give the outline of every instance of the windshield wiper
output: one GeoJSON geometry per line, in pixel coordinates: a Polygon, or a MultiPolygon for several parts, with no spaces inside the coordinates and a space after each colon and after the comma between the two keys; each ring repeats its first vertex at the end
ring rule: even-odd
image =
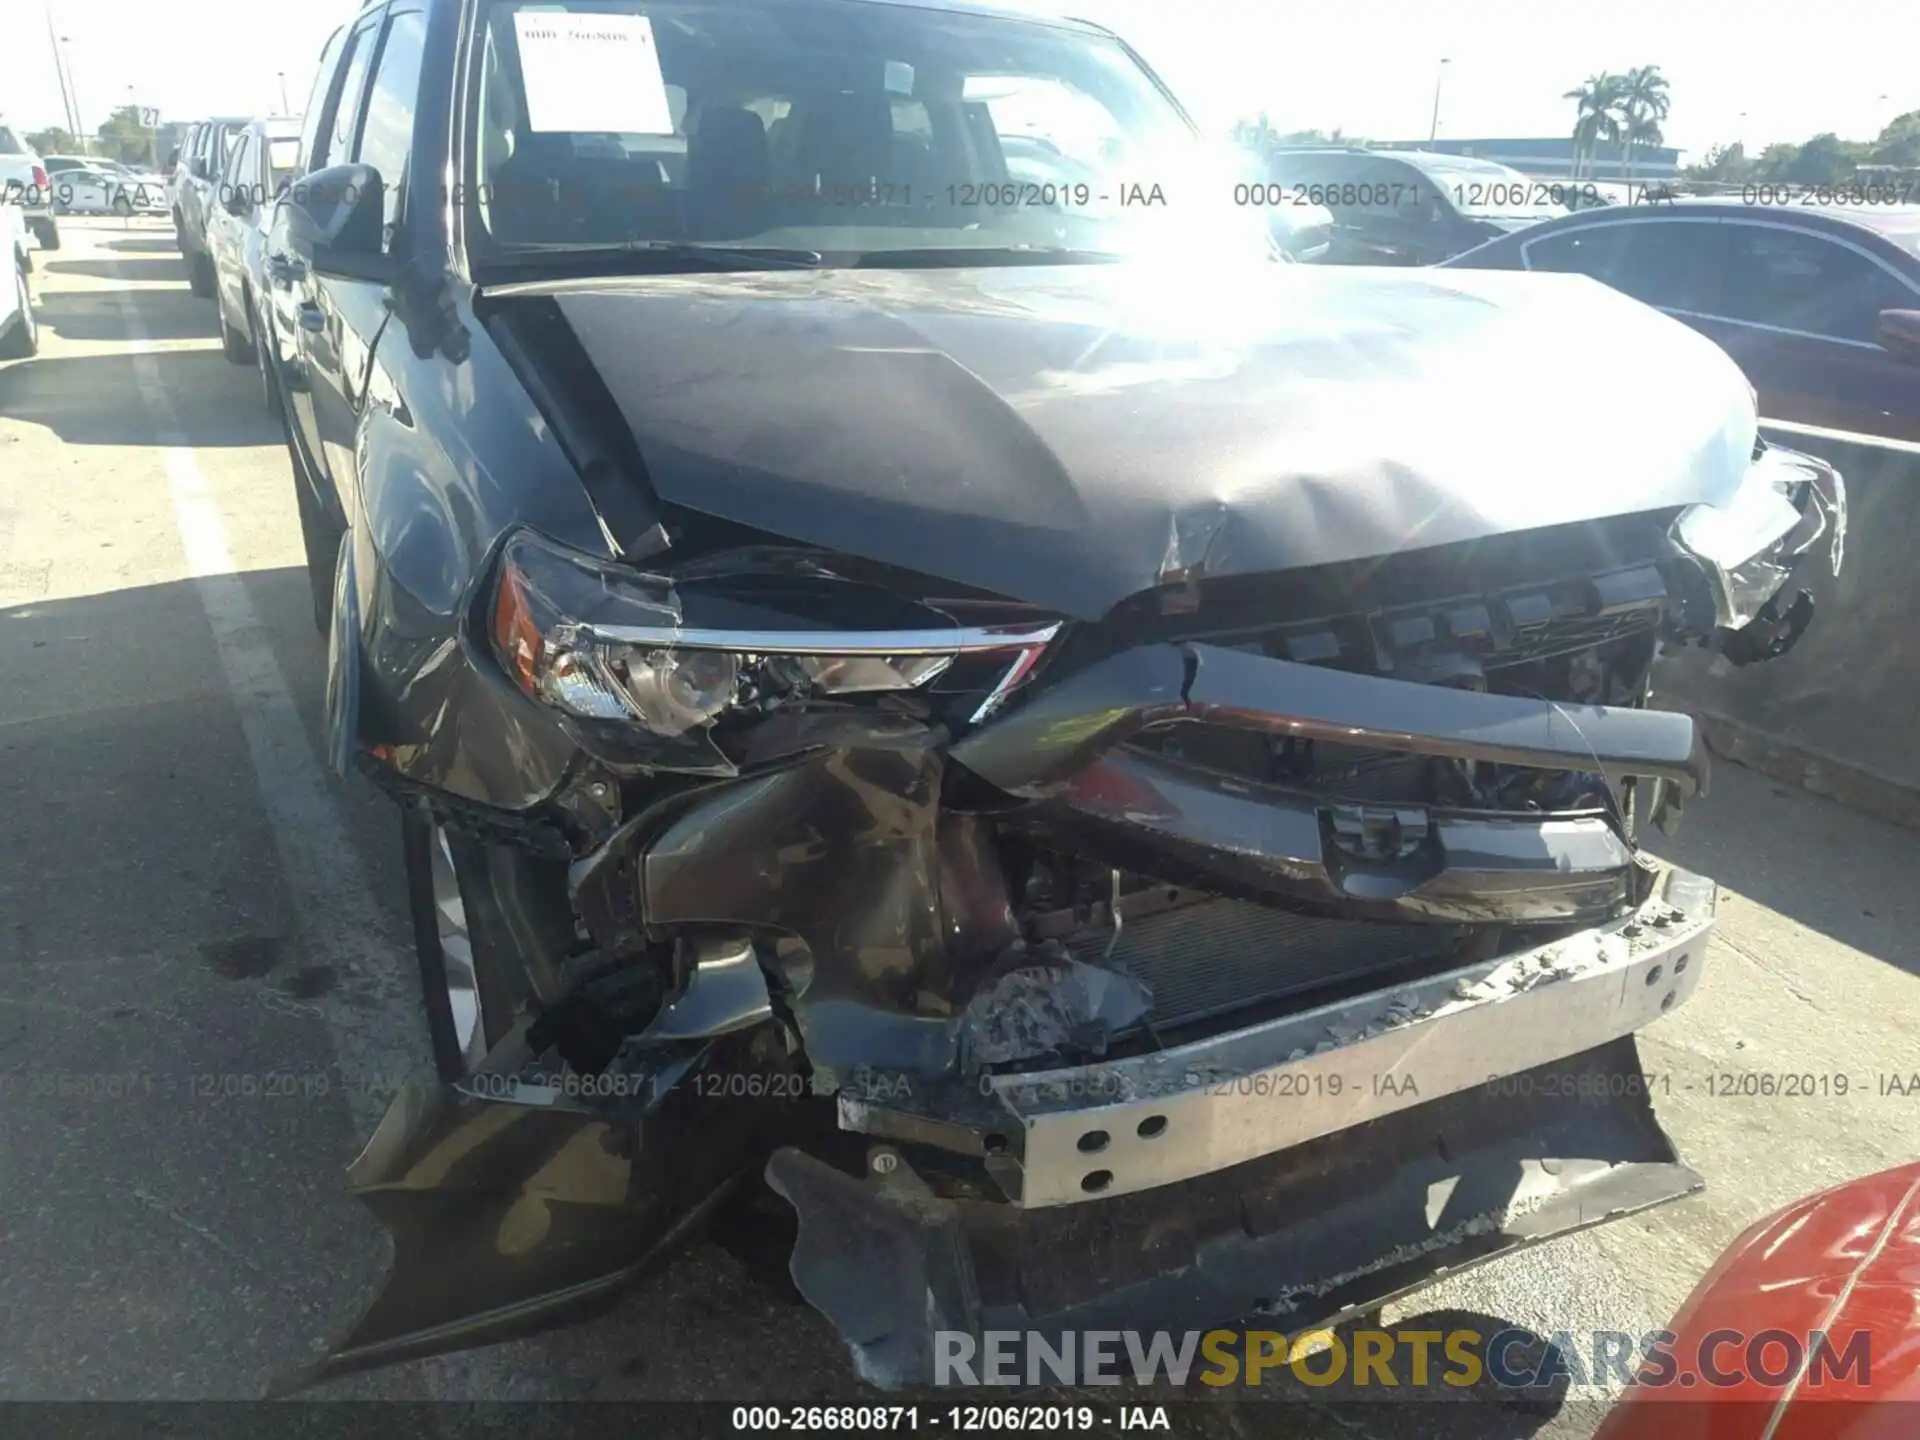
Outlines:
{"type": "Polygon", "coordinates": [[[983,266],[1057,265],[1119,263],[1128,257],[1118,253],[1065,247],[1018,244],[998,246],[919,247],[862,252],[853,263],[856,268],[925,268],[983,266]]]}
{"type": "Polygon", "coordinates": [[[818,268],[824,259],[820,252],[798,248],[708,245],[703,243],[656,240],[636,240],[610,243],[577,243],[563,242],[511,243],[491,258],[502,264],[548,267],[616,263],[623,267],[668,271],[686,266],[720,271],[818,268]]]}

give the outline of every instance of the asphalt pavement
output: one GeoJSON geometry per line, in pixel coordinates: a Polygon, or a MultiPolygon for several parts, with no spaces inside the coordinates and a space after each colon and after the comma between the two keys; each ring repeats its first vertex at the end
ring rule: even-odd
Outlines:
{"type": "MultiPolygon", "coordinates": [[[[192,297],[169,230],[153,222],[64,222],[65,249],[36,255],[42,354],[0,367],[0,1316],[0,1399],[252,1398],[349,1324],[381,1278],[384,1238],[342,1191],[342,1174],[377,1115],[379,1092],[425,1070],[392,807],[363,781],[332,778],[319,755],[325,649],[312,627],[288,459],[253,372],[221,357],[211,302],[192,297]]],[[[1723,763],[1678,836],[1652,848],[1723,883],[1720,930],[1696,999],[1641,1037],[1662,1121],[1709,1184],[1706,1193],[1460,1276],[1388,1310],[1388,1321],[1522,1327],[1545,1337],[1658,1328],[1739,1229],[1799,1195],[1920,1156],[1920,984],[1920,838],[1723,763]]],[[[752,1276],[734,1253],[703,1243],[596,1321],[558,1334],[338,1382],[320,1393],[343,1398],[811,1400],[860,1396],[825,1320],[752,1276]]],[[[1504,1434],[1585,1435],[1598,1411],[1577,1392],[1502,1420],[1504,1434]]],[[[1412,1434],[1390,1405],[1327,1413],[1331,1434],[1412,1434]]]]}

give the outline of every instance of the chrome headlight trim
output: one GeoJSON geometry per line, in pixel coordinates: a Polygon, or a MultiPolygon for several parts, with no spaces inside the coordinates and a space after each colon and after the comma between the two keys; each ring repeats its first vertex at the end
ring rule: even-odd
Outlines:
{"type": "Polygon", "coordinates": [[[1768,447],[1758,454],[1735,493],[1725,505],[1695,505],[1682,512],[1671,529],[1675,542],[1702,562],[1712,581],[1719,626],[1729,630],[1743,629],[1790,580],[1798,560],[1832,529],[1831,557],[1835,575],[1839,574],[1845,526],[1845,486],[1838,472],[1824,462],[1795,452],[1768,447]],[[1826,480],[1832,498],[1821,487],[1826,480]]]}
{"type": "MultiPolygon", "coordinates": [[[[793,628],[687,626],[683,600],[690,601],[672,577],[627,570],[522,530],[503,546],[489,619],[494,654],[526,695],[580,720],[629,722],[667,740],[704,731],[731,710],[769,708],[813,695],[845,697],[922,689],[964,657],[1007,655],[1007,665],[969,721],[975,724],[996,709],[1036,664],[1065,624],[1060,621],[848,629],[844,595],[839,598],[840,624],[806,629],[806,607],[796,609],[793,628]]],[[[939,608],[874,590],[875,618],[943,618],[939,608]]],[[[821,571],[807,578],[833,586],[854,585],[821,571]]]]}

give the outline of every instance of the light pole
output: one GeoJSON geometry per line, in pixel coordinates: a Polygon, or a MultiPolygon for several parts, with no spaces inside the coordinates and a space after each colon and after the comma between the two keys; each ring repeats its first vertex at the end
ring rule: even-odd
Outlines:
{"type": "MultiPolygon", "coordinates": [[[[79,100],[76,81],[70,59],[63,48],[57,52],[65,59],[66,87],[70,94],[76,140],[83,154],[91,155],[91,151],[79,100]]],[[[74,42],[71,36],[62,35],[58,37],[61,48],[71,46],[74,42]]]]}
{"type": "Polygon", "coordinates": [[[79,133],[79,125],[75,115],[65,59],[61,47],[61,38],[57,33],[49,2],[45,9],[50,44],[56,63],[56,74],[62,95],[63,107],[63,116],[69,131],[85,151],[83,138],[79,133]]]}
{"type": "Polygon", "coordinates": [[[1447,58],[1441,58],[1437,72],[1429,140],[1430,147],[1437,138],[1437,131],[1442,87],[1447,67],[1451,61],[1447,58]]]}
{"type": "Polygon", "coordinates": [[[291,114],[290,105],[288,98],[286,86],[286,75],[284,71],[279,71],[278,78],[281,104],[280,115],[285,116],[291,114]]]}

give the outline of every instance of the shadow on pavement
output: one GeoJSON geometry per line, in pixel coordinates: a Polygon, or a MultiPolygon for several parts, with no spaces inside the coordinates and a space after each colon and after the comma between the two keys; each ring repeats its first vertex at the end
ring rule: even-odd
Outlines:
{"type": "Polygon", "coordinates": [[[125,253],[141,253],[178,254],[177,245],[171,234],[154,234],[143,236],[130,236],[101,242],[98,248],[125,253]]]}
{"type": "MultiPolygon", "coordinates": [[[[126,344],[128,337],[126,316],[117,298],[119,290],[97,290],[44,292],[35,309],[43,329],[71,341],[126,344]]],[[[142,305],[139,309],[141,328],[148,340],[218,340],[218,329],[212,302],[190,297],[183,285],[178,292],[162,292],[168,303],[161,305],[142,305]]],[[[138,292],[144,297],[155,292],[138,292]]]]}
{"type": "MultiPolygon", "coordinates": [[[[0,369],[0,416],[48,428],[63,441],[78,446],[116,445],[148,447],[161,443],[153,420],[142,404],[101,405],[100,395],[133,392],[132,356],[122,354],[36,359],[0,369]]],[[[186,444],[195,448],[254,447],[275,445],[282,437],[277,423],[263,410],[249,372],[236,372],[218,350],[160,351],[152,354],[173,404],[175,423],[186,444]]]]}
{"type": "MultiPolygon", "coordinates": [[[[1340,1344],[1303,1357],[1300,1367],[1276,1369],[1252,1392],[1243,1384],[1219,1387],[1211,1395],[1228,1400],[1258,1394],[1246,1403],[1250,1411],[1269,1403],[1308,1406],[1355,1420],[1361,1434],[1418,1435],[1428,1440],[1525,1440],[1561,1412],[1577,1382],[1590,1397],[1597,1414],[1604,1391],[1590,1388],[1592,1337],[1559,1335],[1549,1338],[1507,1319],[1480,1312],[1446,1309],[1408,1316],[1388,1326],[1369,1320],[1365,1328],[1383,1330],[1390,1342],[1345,1325],[1335,1332],[1340,1344]]],[[[1189,1387],[1189,1393],[1208,1391],[1204,1384],[1189,1387]]]]}
{"type": "Polygon", "coordinates": [[[176,255],[140,255],[110,260],[50,260],[42,262],[42,268],[48,275],[69,275],[114,280],[138,282],[172,281],[185,285],[187,281],[186,263],[176,255]]]}

